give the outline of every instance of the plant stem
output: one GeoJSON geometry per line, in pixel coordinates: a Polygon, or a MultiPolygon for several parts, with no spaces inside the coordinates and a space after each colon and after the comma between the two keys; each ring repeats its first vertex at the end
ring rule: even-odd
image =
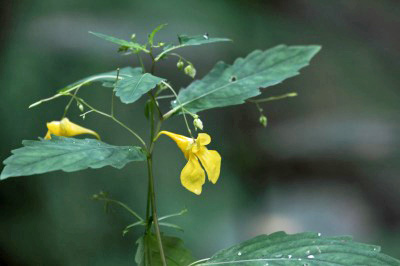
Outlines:
{"type": "Polygon", "coordinates": [[[162,265],[165,266],[167,265],[166,262],[165,256],[162,244],[161,234],[160,232],[157,214],[156,208],[156,204],[154,186],[154,179],[152,167],[152,157],[153,156],[149,155],[147,160],[148,170],[149,181],[150,195],[150,204],[152,211],[152,215],[155,231],[158,244],[159,248],[162,265]]]}
{"type": "Polygon", "coordinates": [[[87,102],[73,94],[69,94],[71,93],[65,95],[70,96],[80,103],[84,105],[94,112],[109,118],[113,120],[117,123],[123,127],[127,130],[138,139],[146,150],[147,150],[147,147],[145,142],[144,141],[136,132],[129,128],[129,127],[119,120],[114,116],[103,112],[99,110],[98,110],[87,103],[87,102]]]}
{"type": "MultiPolygon", "coordinates": [[[[157,109],[159,118],[156,129],[154,125],[155,119],[154,114],[154,110],[155,109],[151,108],[150,115],[150,142],[149,146],[147,159],[148,175],[148,195],[146,213],[146,220],[147,224],[146,229],[145,236],[151,234],[151,223],[153,222],[154,226],[160,254],[161,261],[163,266],[167,266],[165,255],[162,243],[162,241],[157,214],[155,192],[154,185],[154,178],[152,164],[152,160],[154,145],[154,138],[161,128],[161,124],[163,120],[163,116],[156,100],[152,92],[149,92],[148,95],[153,104],[151,105],[157,109]],[[150,208],[152,215],[150,218],[150,208]]],[[[145,241],[147,254],[145,254],[145,260],[147,266],[151,258],[150,249],[147,243],[145,241]]],[[[152,59],[151,74],[154,74],[155,64],[154,57],[150,51],[150,55],[152,59]]]]}

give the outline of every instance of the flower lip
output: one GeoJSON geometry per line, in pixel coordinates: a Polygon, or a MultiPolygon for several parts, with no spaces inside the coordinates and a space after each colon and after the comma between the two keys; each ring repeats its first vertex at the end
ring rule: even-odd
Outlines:
{"type": "Polygon", "coordinates": [[[211,143],[211,137],[205,133],[199,133],[196,139],[191,138],[181,135],[166,131],[162,131],[157,135],[156,139],[162,134],[166,135],[176,142],[177,145],[181,150],[188,161],[181,173],[181,182],[184,187],[195,194],[200,195],[202,190],[202,186],[205,181],[205,173],[203,167],[207,173],[208,178],[212,183],[216,183],[220,175],[221,157],[217,151],[213,150],[208,150],[205,146],[211,143]]]}

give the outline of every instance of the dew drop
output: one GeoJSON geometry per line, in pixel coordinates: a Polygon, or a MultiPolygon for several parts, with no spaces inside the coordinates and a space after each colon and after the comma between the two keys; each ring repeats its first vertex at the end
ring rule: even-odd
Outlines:
{"type": "Polygon", "coordinates": [[[292,255],[288,255],[288,258],[291,259],[292,257],[292,255]]]}
{"type": "Polygon", "coordinates": [[[320,233],[318,233],[319,238],[322,234],[320,233]]]}
{"type": "Polygon", "coordinates": [[[238,256],[241,256],[243,254],[240,252],[238,252],[238,256]]]}
{"type": "Polygon", "coordinates": [[[307,258],[312,259],[316,258],[313,256],[315,255],[308,255],[307,258]]]}
{"type": "Polygon", "coordinates": [[[310,254],[310,250],[307,250],[306,253],[307,255],[310,254]]]}

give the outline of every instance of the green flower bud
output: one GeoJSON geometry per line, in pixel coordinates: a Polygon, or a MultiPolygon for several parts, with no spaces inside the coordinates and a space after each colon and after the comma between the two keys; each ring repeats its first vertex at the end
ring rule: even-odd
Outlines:
{"type": "Polygon", "coordinates": [[[84,107],[80,102],[78,105],[79,110],[82,112],[84,111],[84,107]]]}
{"type": "Polygon", "coordinates": [[[184,62],[181,60],[180,59],[177,63],[177,67],[179,70],[183,70],[182,69],[184,66],[184,62]]]}
{"type": "Polygon", "coordinates": [[[132,42],[134,39],[135,41],[136,35],[136,34],[132,34],[131,37],[132,42]]]}
{"type": "Polygon", "coordinates": [[[262,114],[259,119],[260,124],[264,127],[268,126],[267,125],[267,117],[266,116],[262,114]]]}
{"type": "Polygon", "coordinates": [[[196,117],[193,122],[193,124],[196,130],[198,129],[203,130],[203,124],[201,120],[197,117],[196,117]]]}
{"type": "Polygon", "coordinates": [[[194,78],[196,74],[196,70],[193,65],[190,64],[184,68],[184,70],[185,74],[193,78],[194,78]]]}

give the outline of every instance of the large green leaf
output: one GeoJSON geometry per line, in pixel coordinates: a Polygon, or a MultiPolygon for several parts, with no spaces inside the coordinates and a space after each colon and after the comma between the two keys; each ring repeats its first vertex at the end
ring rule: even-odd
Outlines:
{"type": "Polygon", "coordinates": [[[260,89],[277,84],[288,78],[292,77],[298,74],[300,69],[308,65],[312,57],[320,50],[320,46],[292,46],[280,45],[265,51],[257,50],[251,53],[245,58],[238,58],[233,65],[229,65],[222,62],[217,63],[210,73],[201,80],[194,81],[186,89],[182,89],[178,95],[179,101],[172,102],[173,109],[168,114],[172,114],[180,109],[180,102],[185,109],[194,113],[208,109],[244,103],[246,99],[256,96],[260,94],[260,89]]]}
{"type": "Polygon", "coordinates": [[[94,35],[98,37],[113,43],[118,44],[123,47],[138,50],[142,50],[148,52],[145,48],[145,47],[137,43],[120,39],[110,36],[100,33],[93,32],[89,31],[89,33],[94,35]]]}
{"type": "MultiPolygon", "coordinates": [[[[178,238],[169,236],[162,235],[162,240],[165,256],[167,261],[167,265],[172,266],[186,266],[194,261],[190,251],[184,247],[182,240],[178,238]]],[[[145,261],[145,254],[148,250],[150,254],[151,265],[162,265],[160,257],[159,249],[157,240],[155,235],[146,235],[139,238],[136,243],[138,245],[135,257],[135,262],[140,266],[144,265],[145,261]]]]}
{"type": "Polygon", "coordinates": [[[253,266],[260,265],[265,265],[274,266],[281,265],[296,266],[300,265],[327,266],[333,266],[340,265],[347,266],[362,265],[369,266],[400,265],[400,261],[389,256],[380,253],[380,247],[376,246],[353,242],[351,237],[347,236],[339,237],[323,237],[319,234],[315,233],[302,233],[290,235],[283,232],[279,232],[269,235],[262,235],[227,249],[218,252],[208,260],[195,265],[249,265],[253,266]]]}
{"type": "Polygon", "coordinates": [[[145,153],[140,147],[130,146],[115,146],[93,139],[81,139],[58,137],[53,135],[51,140],[40,139],[39,141],[25,140],[22,143],[24,147],[12,151],[12,155],[4,161],[5,167],[1,174],[0,179],[4,179],[14,176],[24,176],[60,170],[68,172],[82,170],[88,168],[98,168],[106,166],[112,166],[116,168],[123,168],[128,162],[135,161],[143,161],[147,159],[145,153]]]}
{"type": "Polygon", "coordinates": [[[154,76],[149,73],[143,73],[145,74],[140,73],[136,73],[132,76],[123,79],[118,81],[115,87],[116,96],[120,97],[122,102],[128,104],[134,102],[138,99],[144,94],[159,84],[159,83],[165,79],[154,76]]]}

